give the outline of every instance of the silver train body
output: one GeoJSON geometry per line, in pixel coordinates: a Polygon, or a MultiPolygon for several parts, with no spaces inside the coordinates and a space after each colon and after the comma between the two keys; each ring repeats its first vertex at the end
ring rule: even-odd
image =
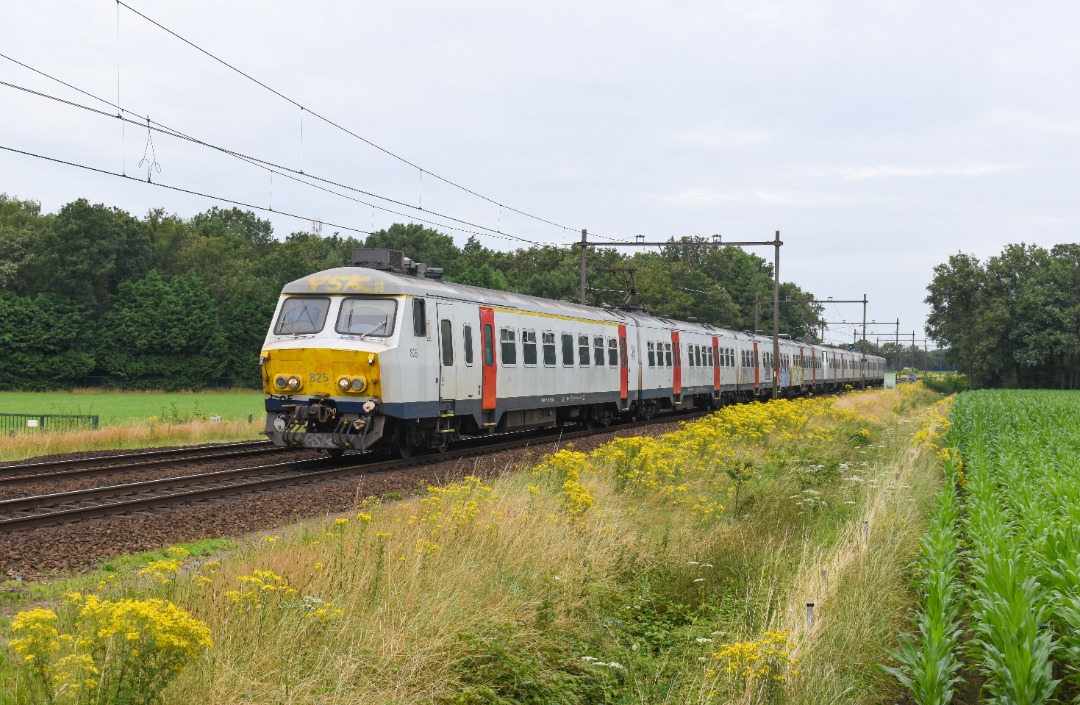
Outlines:
{"type": "Polygon", "coordinates": [[[649,417],[662,410],[717,406],[772,397],[774,386],[782,397],[883,384],[884,358],[781,338],[779,374],[774,374],[772,338],[696,323],[676,321],[640,312],[592,307],[438,281],[427,277],[361,267],[343,267],[313,274],[285,285],[261,354],[267,416],[265,433],[276,445],[327,449],[333,453],[383,446],[406,455],[417,449],[442,449],[459,437],[576,423],[605,425],[623,417],[649,417]]]}

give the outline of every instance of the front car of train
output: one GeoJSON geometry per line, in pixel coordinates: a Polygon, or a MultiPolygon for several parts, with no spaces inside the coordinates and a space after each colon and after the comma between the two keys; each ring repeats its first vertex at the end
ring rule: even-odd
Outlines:
{"type": "MultiPolygon", "coordinates": [[[[260,356],[267,416],[264,433],[277,446],[319,448],[338,455],[347,449],[365,450],[380,442],[387,431],[383,409],[388,376],[392,377],[405,313],[404,296],[391,273],[356,266],[326,270],[291,282],[284,287],[260,356]]],[[[406,258],[405,267],[414,264],[406,258]]]]}

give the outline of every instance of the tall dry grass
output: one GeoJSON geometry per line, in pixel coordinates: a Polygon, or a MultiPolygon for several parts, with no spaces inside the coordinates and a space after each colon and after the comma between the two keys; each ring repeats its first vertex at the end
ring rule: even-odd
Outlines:
{"type": "Polygon", "coordinates": [[[216,424],[204,421],[153,424],[145,422],[134,424],[106,426],[101,428],[66,431],[18,431],[0,437],[0,461],[17,461],[50,454],[161,447],[263,439],[261,419],[256,418],[250,424],[245,421],[226,421],[216,424]]]}
{"type": "MultiPolygon", "coordinates": [[[[891,688],[874,674],[906,596],[902,564],[914,553],[922,491],[903,494],[921,483],[920,464],[903,452],[914,425],[896,426],[899,397],[890,396],[869,413],[800,418],[799,406],[747,406],[740,414],[748,435],[730,440],[740,448],[718,454],[754,471],[739,483],[741,509],[735,512],[732,468],[722,464],[651,485],[648,477],[636,486],[600,462],[571,456],[504,477],[488,486],[476,481],[455,483],[396,504],[365,500],[349,515],[300,524],[244,545],[215,570],[193,563],[167,586],[141,576],[103,588],[122,594],[154,594],[180,603],[210,626],[215,642],[207,659],[185,672],[166,695],[169,703],[416,703],[605,702],[620,703],[825,702],[878,702],[891,688]],[[724,652],[749,654],[778,630],[788,633],[795,665],[779,660],[773,669],[749,679],[724,652]],[[800,629],[801,610],[811,593],[820,604],[818,627],[807,633],[800,629]],[[848,544],[864,517],[872,518],[869,545],[848,544]],[[769,417],[790,429],[752,437],[769,417]],[[699,491],[724,500],[724,511],[702,510],[715,505],[699,491]],[[827,566],[827,582],[814,583],[822,565],[827,566]],[[843,479],[859,472],[862,483],[843,479]]],[[[701,459],[687,455],[664,462],[665,473],[688,473],[701,459]]],[[[690,431],[685,449],[710,436],[690,431]]]]}

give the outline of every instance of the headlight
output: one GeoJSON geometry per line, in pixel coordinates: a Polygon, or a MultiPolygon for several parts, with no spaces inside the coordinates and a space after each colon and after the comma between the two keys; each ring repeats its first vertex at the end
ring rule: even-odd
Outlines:
{"type": "Polygon", "coordinates": [[[338,380],[337,385],[342,392],[347,391],[350,387],[351,382],[348,377],[343,377],[338,380]]]}
{"type": "Polygon", "coordinates": [[[283,390],[285,389],[288,383],[287,379],[284,375],[280,375],[276,377],[274,384],[276,388],[283,390]]]}
{"type": "Polygon", "coordinates": [[[363,391],[366,386],[366,380],[362,377],[357,377],[352,379],[351,384],[352,391],[359,392],[363,391]]]}
{"type": "Polygon", "coordinates": [[[290,390],[295,391],[299,389],[301,385],[301,381],[299,377],[294,375],[289,377],[287,381],[287,385],[290,390]]]}

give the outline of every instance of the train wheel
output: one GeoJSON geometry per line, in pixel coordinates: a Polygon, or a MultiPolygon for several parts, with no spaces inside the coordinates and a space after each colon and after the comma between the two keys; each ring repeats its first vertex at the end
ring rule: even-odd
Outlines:
{"type": "Polygon", "coordinates": [[[332,448],[327,450],[328,455],[330,458],[337,459],[343,457],[345,453],[345,448],[332,448]]]}
{"type": "Polygon", "coordinates": [[[395,448],[398,456],[403,459],[411,458],[414,448],[411,444],[409,444],[406,438],[400,435],[395,442],[395,448]]]}
{"type": "Polygon", "coordinates": [[[439,444],[435,445],[433,449],[439,454],[444,454],[448,451],[449,443],[447,436],[449,434],[440,434],[441,438],[439,444]]]}

